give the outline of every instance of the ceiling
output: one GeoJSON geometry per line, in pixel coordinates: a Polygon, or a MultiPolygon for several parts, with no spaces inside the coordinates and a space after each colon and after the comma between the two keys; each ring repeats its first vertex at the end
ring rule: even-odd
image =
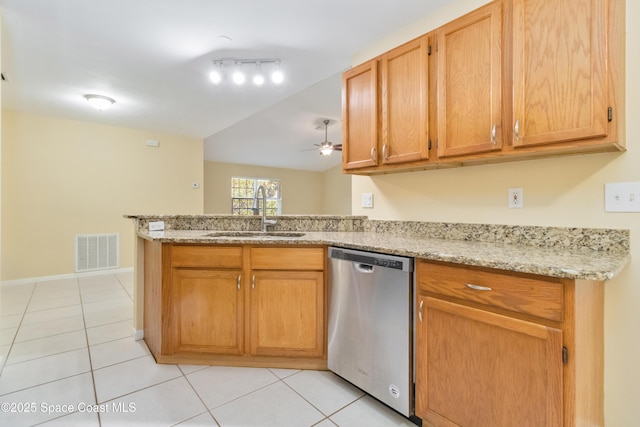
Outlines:
{"type": "Polygon", "coordinates": [[[173,133],[205,139],[205,160],[321,171],[340,164],[340,155],[322,156],[313,151],[304,151],[325,140],[323,118],[331,119],[327,138],[334,143],[341,143],[340,74],[350,66],[353,55],[424,16],[447,0],[398,0],[373,3],[369,0],[327,0],[317,3],[294,0],[109,0],[0,0],[2,15],[2,71],[8,79],[2,83],[2,108],[133,128],[173,133]],[[213,85],[208,78],[214,59],[280,58],[285,80],[279,87],[269,84],[256,88],[249,84],[239,87],[213,85]],[[93,110],[82,97],[90,92],[115,98],[116,103],[106,111],[93,110]]]}

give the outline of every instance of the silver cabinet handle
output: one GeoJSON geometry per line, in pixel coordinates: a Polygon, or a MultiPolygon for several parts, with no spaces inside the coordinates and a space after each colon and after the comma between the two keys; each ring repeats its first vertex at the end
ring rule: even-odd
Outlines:
{"type": "Polygon", "coordinates": [[[467,287],[474,290],[483,291],[490,291],[493,289],[489,287],[480,286],[467,283],[466,286],[467,287]]]}
{"type": "Polygon", "coordinates": [[[252,281],[251,283],[252,289],[255,289],[255,275],[252,276],[252,281]]]}
{"type": "Polygon", "coordinates": [[[517,141],[518,143],[520,138],[519,135],[519,120],[516,120],[514,128],[515,136],[516,143],[517,141]]]}
{"type": "Polygon", "coordinates": [[[370,153],[371,159],[375,164],[376,158],[376,151],[375,147],[372,147],[370,153]]]}
{"type": "Polygon", "coordinates": [[[421,300],[420,302],[418,314],[419,320],[422,324],[423,319],[422,312],[424,301],[425,300],[421,300]]]}
{"type": "Polygon", "coordinates": [[[237,289],[240,290],[241,286],[241,276],[239,273],[237,280],[237,289]]]}
{"type": "Polygon", "coordinates": [[[494,124],[492,128],[492,133],[491,131],[493,145],[495,145],[497,144],[496,137],[496,125],[494,124]]]}
{"type": "Polygon", "coordinates": [[[387,145],[385,144],[384,144],[382,149],[383,159],[386,160],[388,159],[387,149],[387,145]]]}

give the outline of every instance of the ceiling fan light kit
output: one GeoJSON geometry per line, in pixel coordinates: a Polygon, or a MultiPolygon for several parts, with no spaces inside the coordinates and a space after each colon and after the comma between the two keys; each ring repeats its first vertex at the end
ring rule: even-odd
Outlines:
{"type": "Polygon", "coordinates": [[[321,155],[326,156],[330,155],[334,151],[342,151],[342,144],[333,144],[328,141],[328,125],[330,122],[330,120],[326,119],[323,122],[325,126],[325,139],[322,143],[318,144],[313,144],[319,147],[319,151],[321,155]]]}
{"type": "Polygon", "coordinates": [[[211,82],[215,85],[221,84],[227,80],[229,80],[238,86],[243,86],[247,79],[245,70],[253,66],[254,71],[251,80],[255,86],[259,87],[263,86],[266,81],[262,68],[265,64],[271,68],[270,78],[273,85],[279,85],[283,83],[284,79],[284,75],[280,68],[280,59],[275,58],[249,59],[222,58],[213,60],[214,68],[209,75],[211,82]]]}

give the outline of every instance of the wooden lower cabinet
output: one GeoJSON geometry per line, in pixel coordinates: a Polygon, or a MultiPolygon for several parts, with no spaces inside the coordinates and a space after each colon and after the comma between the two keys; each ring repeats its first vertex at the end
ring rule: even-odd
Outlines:
{"type": "Polygon", "coordinates": [[[313,247],[242,245],[231,246],[213,245],[182,245],[147,241],[145,245],[145,307],[144,320],[145,340],[159,363],[191,363],[312,369],[326,369],[325,284],[325,247],[313,247]]]}
{"type": "Polygon", "coordinates": [[[172,352],[191,352],[221,354],[243,354],[243,294],[240,288],[242,270],[219,270],[209,269],[195,270],[180,268],[174,268],[172,273],[170,297],[172,301],[171,322],[171,334],[172,352]]]}
{"type": "Polygon", "coordinates": [[[324,282],[323,273],[318,271],[255,271],[252,277],[251,304],[251,354],[259,355],[297,357],[322,357],[324,350],[324,282]]]}
{"type": "Polygon", "coordinates": [[[601,282],[581,281],[538,276],[419,260],[417,264],[416,331],[416,415],[423,419],[424,426],[471,426],[475,427],[524,426],[603,426],[603,287],[601,282]]]}

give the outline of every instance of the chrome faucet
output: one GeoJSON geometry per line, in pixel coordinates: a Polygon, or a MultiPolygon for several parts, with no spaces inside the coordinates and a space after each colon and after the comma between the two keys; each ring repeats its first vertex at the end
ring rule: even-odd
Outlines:
{"type": "Polygon", "coordinates": [[[258,200],[260,191],[262,191],[262,208],[261,229],[262,233],[267,231],[267,225],[274,225],[277,223],[277,219],[268,220],[266,217],[266,190],[264,186],[260,185],[257,190],[254,197],[253,205],[252,209],[255,214],[259,213],[259,202],[258,200]]]}

